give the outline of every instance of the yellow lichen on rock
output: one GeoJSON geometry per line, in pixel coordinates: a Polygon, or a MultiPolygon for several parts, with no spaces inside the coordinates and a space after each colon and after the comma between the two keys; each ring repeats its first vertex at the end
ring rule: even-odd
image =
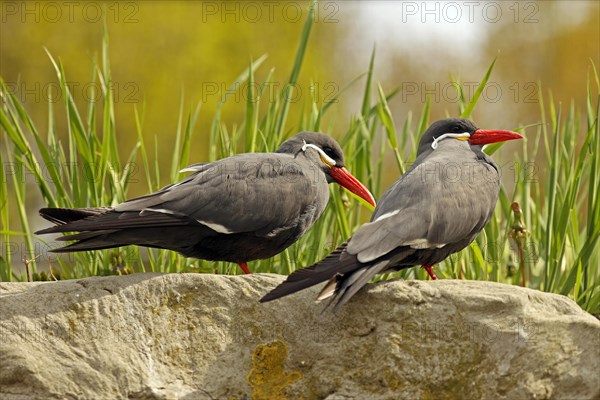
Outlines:
{"type": "Polygon", "coordinates": [[[246,378],[247,383],[252,389],[252,399],[257,400],[273,399],[284,400],[289,398],[290,394],[287,388],[302,378],[302,374],[298,371],[285,372],[285,364],[288,354],[287,344],[280,340],[269,343],[257,345],[252,356],[252,367],[246,378]]]}

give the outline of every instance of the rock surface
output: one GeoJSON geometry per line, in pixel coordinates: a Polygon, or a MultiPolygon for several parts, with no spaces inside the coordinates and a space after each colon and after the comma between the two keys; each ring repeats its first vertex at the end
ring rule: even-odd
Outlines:
{"type": "Polygon", "coordinates": [[[40,398],[115,399],[353,399],[600,399],[600,323],[565,297],[494,283],[470,281],[391,281],[368,286],[335,315],[314,303],[317,288],[263,305],[256,301],[284,278],[276,275],[224,276],[197,274],[138,274],[45,283],[0,283],[0,396],[3,400],[40,398]]]}

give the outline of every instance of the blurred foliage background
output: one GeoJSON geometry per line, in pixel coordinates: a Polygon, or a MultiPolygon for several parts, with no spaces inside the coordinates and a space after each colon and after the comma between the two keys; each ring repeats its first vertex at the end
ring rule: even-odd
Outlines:
{"type": "MultiPolygon", "coordinates": [[[[205,146],[210,122],[219,101],[236,77],[251,62],[266,54],[268,67],[255,71],[260,82],[273,66],[272,87],[278,89],[287,81],[301,28],[307,14],[308,2],[162,1],[140,2],[17,2],[3,1],[0,31],[0,74],[23,102],[41,130],[47,117],[49,90],[58,88],[58,82],[44,48],[63,63],[77,104],[83,106],[91,96],[90,64],[99,56],[105,20],[110,39],[110,53],[117,126],[124,149],[130,149],[136,139],[133,108],[145,106],[144,134],[163,142],[171,142],[175,133],[179,103],[171,100],[183,92],[189,109],[198,102],[202,103],[195,139],[191,149],[192,161],[204,161],[209,153],[205,146]]],[[[350,80],[366,72],[372,47],[378,46],[374,78],[385,88],[399,88],[403,91],[389,103],[396,120],[401,122],[409,111],[421,109],[427,95],[431,97],[432,118],[455,113],[458,97],[448,73],[460,76],[468,89],[473,90],[494,57],[498,57],[493,76],[479,103],[473,118],[481,127],[508,128],[537,123],[539,82],[552,92],[557,100],[584,108],[586,76],[592,62],[600,66],[600,3],[596,1],[456,2],[398,2],[322,1],[318,4],[312,36],[300,76],[296,101],[310,104],[312,90],[321,102],[332,100],[350,80]]],[[[329,123],[346,121],[359,110],[363,85],[359,82],[341,95],[328,116],[329,123]]],[[[242,86],[232,95],[223,111],[223,120],[243,122],[243,108],[230,105],[246,101],[247,87],[242,86]]],[[[168,166],[170,146],[163,146],[159,158],[168,166]]],[[[290,121],[296,121],[300,107],[291,108],[290,121]]],[[[131,194],[143,194],[145,186],[132,187],[131,194]]],[[[65,120],[57,121],[59,136],[64,130],[65,120]]],[[[384,184],[392,182],[397,176],[384,176],[384,184]]]]}
{"type": "MultiPolygon", "coordinates": [[[[300,72],[283,132],[268,132],[267,150],[299,128],[316,127],[342,140],[351,169],[370,186],[377,198],[398,176],[395,156],[414,153],[415,137],[428,121],[460,114],[495,58],[494,70],[471,117],[483,128],[512,129],[526,126],[526,143],[508,143],[493,156],[502,169],[504,188],[496,216],[476,242],[484,250],[487,242],[502,241],[501,250],[508,246],[510,200],[520,200],[524,206],[525,224],[533,230],[532,242],[544,253],[532,263],[532,275],[523,285],[569,295],[589,310],[598,309],[600,294],[596,285],[600,208],[594,182],[600,169],[597,154],[597,76],[591,70],[600,64],[600,3],[596,1],[452,2],[345,2],[323,1],[317,3],[309,41],[303,50],[301,33],[308,16],[308,2],[217,2],[29,2],[1,1],[0,72],[4,86],[15,98],[1,97],[7,117],[2,126],[10,129],[31,119],[53,149],[56,137],[64,144],[70,141],[64,94],[49,54],[62,66],[78,112],[110,110],[110,129],[104,129],[100,111],[87,137],[117,139],[120,163],[133,154],[136,166],[126,188],[113,191],[109,204],[146,193],[149,186],[158,187],[176,180],[178,161],[200,162],[248,149],[248,144],[223,146],[223,137],[240,138],[255,116],[280,116],[284,111],[267,109],[278,100],[292,70],[300,72]],[[229,90],[241,72],[258,60],[261,67],[253,68],[251,81],[264,84],[257,113],[249,101],[248,79],[229,90]],[[184,130],[194,138],[182,155],[175,153],[180,114],[194,114],[200,103],[198,119],[184,130]],[[110,75],[112,92],[109,99],[102,95],[103,83],[110,75]],[[141,143],[147,143],[147,157],[129,152],[141,143]],[[385,131],[392,145],[397,139],[400,149],[386,147],[385,131]],[[303,63],[294,66],[295,54],[304,54],[303,63]],[[456,78],[460,80],[465,96],[458,94],[456,78]],[[107,36],[110,43],[104,56],[101,51],[107,36]],[[376,49],[376,62],[370,67],[371,53],[376,49]],[[396,93],[387,103],[382,93],[396,93]],[[136,126],[136,115],[141,117],[143,128],[136,126]],[[159,183],[145,177],[160,175],[159,183]],[[372,106],[378,87],[378,105],[372,106]]],[[[10,162],[28,156],[17,142],[1,147],[0,154],[8,162],[3,171],[1,220],[5,222],[1,240],[24,237],[33,250],[37,238],[27,233],[46,225],[35,211],[44,204],[32,173],[14,174],[10,162]]],[[[255,263],[255,272],[276,271],[285,273],[318,259],[369,216],[360,207],[346,207],[346,200],[333,191],[334,201],[311,233],[279,257],[255,263]],[[328,228],[335,225],[333,239],[328,228]]],[[[503,254],[497,263],[485,263],[490,255],[473,246],[456,259],[445,262],[444,277],[517,282],[514,256],[503,254]]],[[[72,276],[89,276],[88,265],[122,266],[120,251],[97,255],[80,255],[72,276]]],[[[188,269],[187,261],[160,253],[150,266],[165,265],[169,273],[188,269]]],[[[90,146],[109,165],[115,157],[99,147],[90,146]]],[[[9,281],[14,273],[0,262],[0,270],[9,281]]],[[[77,168],[66,185],[78,188],[77,168]]],[[[213,271],[213,263],[198,263],[201,272],[213,271]]],[[[401,277],[425,277],[416,268],[401,277]]],[[[21,268],[16,264],[14,277],[24,279],[21,268]]],[[[1,258],[14,265],[22,257],[1,258]]],[[[230,266],[219,265],[218,272],[231,272],[230,266]]],[[[44,155],[40,142],[34,156],[44,155]]],[[[0,142],[11,135],[0,131],[0,142]]],[[[11,253],[8,245],[3,244],[2,253],[11,253]]],[[[84,198],[78,205],[92,204],[84,198]]]]}

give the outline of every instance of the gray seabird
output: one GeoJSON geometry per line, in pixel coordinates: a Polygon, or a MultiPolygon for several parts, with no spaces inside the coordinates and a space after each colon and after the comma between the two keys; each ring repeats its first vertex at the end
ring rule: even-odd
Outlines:
{"type": "Polygon", "coordinates": [[[399,270],[421,264],[433,279],[437,279],[432,270],[432,266],[468,246],[491,218],[498,198],[500,187],[500,177],[497,164],[481,150],[484,144],[522,138],[518,133],[499,130],[480,130],[470,120],[453,118],[436,121],[431,125],[421,138],[415,163],[384,194],[379,201],[370,222],[361,226],[350,239],[321,261],[307,268],[295,271],[281,284],[262,298],[261,303],[276,299],[328,280],[317,300],[331,298],[329,304],[335,304],[336,308],[345,303],[377,274],[392,270],[399,270]]]}
{"type": "Polygon", "coordinates": [[[329,200],[328,183],[336,182],[375,207],[375,202],[371,192],[345,169],[343,151],[334,139],[321,133],[301,132],[284,142],[275,153],[252,153],[240,154],[213,162],[192,165],[183,171],[194,172],[181,182],[166,187],[157,192],[127,201],[112,208],[42,208],[39,215],[57,225],[35,233],[40,234],[67,232],[80,232],[58,238],[62,241],[74,240],[78,242],[52,251],[67,252],[103,249],[132,245],[174,250],[188,257],[238,263],[245,273],[250,273],[246,265],[247,261],[272,257],[287,248],[302,236],[322,214],[329,200]]]}

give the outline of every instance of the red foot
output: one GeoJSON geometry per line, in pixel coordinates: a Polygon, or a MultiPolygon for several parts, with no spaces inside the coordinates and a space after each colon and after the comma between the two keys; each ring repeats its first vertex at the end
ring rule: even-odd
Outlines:
{"type": "Polygon", "coordinates": [[[431,278],[433,280],[439,280],[433,271],[432,266],[428,265],[423,265],[423,267],[431,278]]]}
{"type": "Polygon", "coordinates": [[[251,274],[251,273],[246,264],[247,263],[240,263],[237,265],[239,265],[245,274],[251,274]]]}

